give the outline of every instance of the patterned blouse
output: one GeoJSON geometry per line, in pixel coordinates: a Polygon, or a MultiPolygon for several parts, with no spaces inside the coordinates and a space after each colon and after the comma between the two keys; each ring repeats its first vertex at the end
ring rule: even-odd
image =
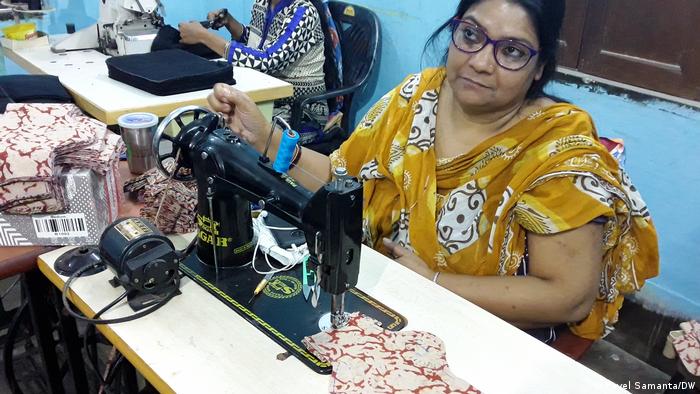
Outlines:
{"type": "MultiPolygon", "coordinates": [[[[324,93],[326,91],[323,68],[325,59],[324,52],[324,37],[318,11],[309,0],[283,0],[273,9],[269,9],[269,0],[256,0],[251,10],[251,21],[239,41],[232,41],[225,55],[229,62],[237,66],[255,69],[291,83],[294,87],[294,98],[307,95],[324,93]]],[[[324,121],[328,113],[327,103],[323,101],[310,108],[313,115],[324,121]]],[[[276,107],[288,106],[293,100],[289,98],[277,101],[276,107]]],[[[288,114],[282,116],[288,118],[288,114]]]]}

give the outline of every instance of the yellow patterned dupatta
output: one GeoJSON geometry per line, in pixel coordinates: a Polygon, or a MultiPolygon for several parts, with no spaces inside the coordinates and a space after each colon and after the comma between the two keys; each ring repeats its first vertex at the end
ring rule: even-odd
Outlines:
{"type": "Polygon", "coordinates": [[[492,137],[462,156],[449,160],[436,160],[434,147],[435,127],[439,90],[445,76],[444,67],[409,76],[402,84],[386,95],[370,110],[351,136],[331,157],[333,167],[343,166],[364,180],[364,222],[365,242],[381,251],[383,236],[415,251],[433,270],[470,275],[515,275],[526,256],[526,233],[554,234],[579,227],[592,221],[605,222],[605,255],[598,299],[587,319],[569,327],[579,336],[595,339],[604,335],[606,325],[614,323],[625,294],[639,290],[645,280],[658,275],[658,254],[656,233],[643,200],[616,161],[598,141],[595,129],[588,114],[571,104],[557,104],[532,114],[508,130],[492,137]]]}

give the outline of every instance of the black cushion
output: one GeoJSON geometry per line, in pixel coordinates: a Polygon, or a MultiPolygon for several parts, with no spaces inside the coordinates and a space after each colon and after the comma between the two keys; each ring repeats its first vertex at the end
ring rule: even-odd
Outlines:
{"type": "Polygon", "coordinates": [[[62,85],[56,76],[46,75],[9,75],[7,76],[0,76],[0,113],[4,113],[7,103],[69,103],[73,102],[72,97],[62,85]]]}
{"type": "Polygon", "coordinates": [[[106,60],[109,77],[150,93],[161,96],[210,89],[217,83],[234,84],[233,73],[233,67],[225,62],[209,61],[201,57],[180,49],[169,49],[150,53],[112,57],[106,60]]]}

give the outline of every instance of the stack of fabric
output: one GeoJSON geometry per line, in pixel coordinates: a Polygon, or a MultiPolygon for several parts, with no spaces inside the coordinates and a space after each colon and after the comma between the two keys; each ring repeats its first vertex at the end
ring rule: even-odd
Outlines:
{"type": "MultiPolygon", "coordinates": [[[[140,212],[141,216],[151,221],[165,234],[180,233],[188,233],[196,230],[196,224],[197,190],[196,181],[182,182],[168,179],[157,169],[152,169],[139,176],[126,182],[124,188],[125,192],[139,193],[139,200],[143,200],[144,206],[140,212]]],[[[172,159],[163,164],[169,172],[174,170],[174,160],[172,159]]]]}
{"type": "Polygon", "coordinates": [[[15,214],[53,213],[64,210],[68,206],[62,184],[57,174],[59,166],[90,169],[100,176],[112,171],[124,147],[121,138],[107,130],[106,125],[83,114],[75,104],[19,104],[11,103],[0,117],[0,144],[3,148],[0,154],[0,212],[15,214]]]}

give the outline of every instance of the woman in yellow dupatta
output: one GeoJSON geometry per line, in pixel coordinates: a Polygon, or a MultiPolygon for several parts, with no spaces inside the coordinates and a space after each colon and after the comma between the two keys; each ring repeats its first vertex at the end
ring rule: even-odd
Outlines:
{"type": "MultiPolygon", "coordinates": [[[[364,181],[364,241],[408,267],[521,328],[549,328],[566,323],[575,334],[590,339],[600,338],[615,320],[625,294],[639,290],[645,280],[658,274],[657,236],[643,200],[620,167],[599,142],[591,118],[580,108],[542,98],[542,87],[552,75],[559,30],[564,11],[564,0],[461,0],[454,17],[441,28],[451,28],[452,40],[445,68],[429,69],[411,76],[384,97],[368,112],[348,141],[329,158],[304,149],[298,165],[306,170],[292,169],[289,173],[311,190],[319,187],[318,179],[330,180],[331,168],[341,166],[364,181]]],[[[269,127],[249,98],[235,89],[218,85],[209,99],[211,107],[228,115],[230,127],[259,150],[263,150],[269,127]]]]}
{"type": "Polygon", "coordinates": [[[514,276],[526,258],[527,233],[542,235],[562,233],[598,220],[604,224],[604,258],[598,300],[587,318],[571,327],[575,333],[588,338],[599,338],[603,333],[604,323],[613,323],[622,301],[621,293],[637,291],[644,280],[657,272],[656,236],[645,205],[616,161],[598,141],[590,116],[571,104],[556,104],[532,113],[504,132],[487,139],[467,153],[449,159],[437,160],[430,134],[435,118],[430,113],[445,77],[445,69],[431,69],[410,77],[378,103],[355,131],[351,139],[330,157],[332,165],[344,167],[364,180],[365,204],[365,239],[370,246],[384,249],[383,237],[418,255],[428,268],[426,277],[433,278],[435,272],[477,276],[514,276]]]}

